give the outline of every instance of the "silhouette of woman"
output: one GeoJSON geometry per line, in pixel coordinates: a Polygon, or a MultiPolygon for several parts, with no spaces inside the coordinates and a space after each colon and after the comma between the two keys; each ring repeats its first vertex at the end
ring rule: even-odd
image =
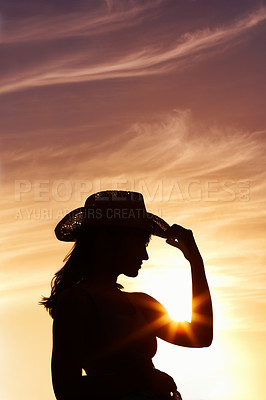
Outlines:
{"type": "Polygon", "coordinates": [[[152,359],[156,352],[156,336],[175,345],[190,347],[205,347],[211,345],[213,332],[211,299],[202,259],[191,231],[177,225],[169,226],[164,220],[146,211],[143,198],[140,193],[124,191],[103,191],[90,196],[86,201],[85,206],[77,209],[66,215],[55,228],[57,239],[64,241],[75,241],[75,245],[66,258],[64,267],[57,272],[52,281],[51,297],[44,297],[42,303],[54,319],[53,324],[52,378],[55,395],[58,400],[159,400],[182,399],[172,378],[165,373],[155,369],[152,359]],[[192,288],[192,322],[177,322],[171,319],[165,308],[152,297],[144,293],[126,293],[116,281],[120,273],[130,277],[136,277],[143,261],[148,259],[146,248],[152,234],[166,239],[167,243],[180,249],[191,265],[192,288]]]}

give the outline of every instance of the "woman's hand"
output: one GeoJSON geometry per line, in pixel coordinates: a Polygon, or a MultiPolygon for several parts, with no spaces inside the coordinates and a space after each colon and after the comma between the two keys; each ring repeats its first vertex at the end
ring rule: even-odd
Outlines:
{"type": "Polygon", "coordinates": [[[170,245],[180,249],[183,253],[186,259],[190,260],[192,254],[198,254],[199,256],[199,253],[193,234],[191,230],[186,229],[180,225],[174,224],[167,231],[168,238],[167,238],[166,242],[170,245]]]}

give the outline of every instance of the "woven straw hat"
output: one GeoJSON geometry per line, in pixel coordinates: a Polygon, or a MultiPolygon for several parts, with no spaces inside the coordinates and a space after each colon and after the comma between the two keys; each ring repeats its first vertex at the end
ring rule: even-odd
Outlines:
{"type": "Polygon", "coordinates": [[[84,206],[76,209],[67,214],[57,225],[55,229],[55,233],[58,240],[69,242],[76,241],[82,231],[86,230],[92,227],[109,226],[123,226],[140,228],[146,230],[152,234],[163,238],[167,237],[166,232],[169,226],[163,219],[151,213],[147,212],[142,194],[137,192],[112,190],[109,190],[96,193],[88,197],[84,206]]]}

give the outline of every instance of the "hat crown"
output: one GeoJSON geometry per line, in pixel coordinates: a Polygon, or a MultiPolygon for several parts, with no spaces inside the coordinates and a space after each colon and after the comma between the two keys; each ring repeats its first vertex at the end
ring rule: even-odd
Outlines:
{"type": "Polygon", "coordinates": [[[86,226],[88,222],[91,224],[93,220],[97,220],[97,223],[101,222],[108,225],[111,223],[117,223],[119,220],[119,224],[127,224],[129,220],[137,220],[141,219],[145,220],[148,218],[142,194],[137,192],[121,191],[102,191],[104,192],[99,192],[92,195],[85,201],[85,209],[83,221],[83,225],[86,226]]]}
{"type": "Polygon", "coordinates": [[[88,197],[85,203],[85,208],[95,207],[96,206],[100,208],[113,207],[132,207],[132,208],[136,207],[140,207],[146,210],[143,197],[141,193],[137,192],[117,190],[110,190],[98,192],[88,197]]]}

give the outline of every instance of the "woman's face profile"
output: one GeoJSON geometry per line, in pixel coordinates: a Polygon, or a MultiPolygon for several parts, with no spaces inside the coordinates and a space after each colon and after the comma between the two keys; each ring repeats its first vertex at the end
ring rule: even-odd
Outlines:
{"type": "Polygon", "coordinates": [[[144,231],[140,229],[130,228],[125,229],[127,230],[122,230],[116,234],[112,235],[111,240],[111,253],[115,263],[117,270],[118,274],[123,274],[130,277],[136,277],[142,264],[143,260],[148,260],[149,257],[147,251],[147,244],[149,240],[149,234],[144,231]]]}
{"type": "Polygon", "coordinates": [[[121,244],[121,265],[122,269],[121,273],[127,276],[133,277],[137,276],[142,264],[143,260],[148,260],[149,258],[147,251],[147,237],[144,236],[143,233],[139,235],[137,232],[132,232],[125,236],[121,244]]]}

